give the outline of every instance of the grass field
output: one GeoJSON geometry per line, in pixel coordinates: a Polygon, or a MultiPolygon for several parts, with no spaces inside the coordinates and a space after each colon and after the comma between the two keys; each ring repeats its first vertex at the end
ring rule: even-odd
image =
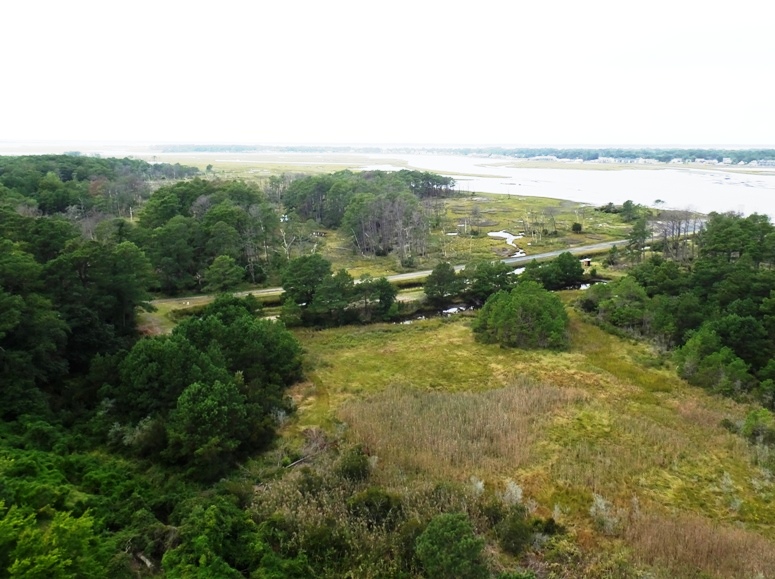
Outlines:
{"type": "Polygon", "coordinates": [[[505,479],[517,481],[534,509],[545,516],[553,513],[572,528],[577,545],[661,569],[659,576],[724,577],[775,576],[775,511],[773,474],[757,466],[757,449],[720,426],[723,419],[742,421],[749,407],[710,395],[681,381],[666,360],[646,345],[615,338],[572,313],[571,350],[560,353],[512,350],[474,342],[467,317],[420,321],[409,325],[380,325],[297,332],[307,351],[308,380],[292,390],[299,409],[296,419],[285,431],[290,440],[313,426],[331,430],[345,423],[352,438],[365,444],[379,458],[378,479],[385,485],[411,485],[411,481],[444,480],[468,481],[472,475],[491,487],[503,486],[505,479]]]}

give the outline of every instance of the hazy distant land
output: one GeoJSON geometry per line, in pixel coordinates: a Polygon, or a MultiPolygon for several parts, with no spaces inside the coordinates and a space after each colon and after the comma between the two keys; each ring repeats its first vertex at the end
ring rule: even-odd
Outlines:
{"type": "Polygon", "coordinates": [[[458,189],[465,193],[486,192],[531,197],[549,197],[596,204],[619,203],[629,199],[644,205],[653,205],[656,200],[667,207],[708,212],[764,213],[775,217],[775,149],[751,148],[565,148],[453,147],[402,145],[200,145],[149,143],[0,142],[0,155],[63,153],[137,158],[151,162],[179,163],[196,166],[223,178],[257,180],[284,173],[327,173],[342,170],[389,170],[412,169],[433,171],[456,179],[458,189]]]}

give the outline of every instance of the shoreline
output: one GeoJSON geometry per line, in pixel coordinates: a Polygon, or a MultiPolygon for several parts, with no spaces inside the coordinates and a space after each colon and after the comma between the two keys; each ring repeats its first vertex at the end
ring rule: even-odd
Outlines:
{"type": "Polygon", "coordinates": [[[152,162],[178,163],[195,166],[203,170],[211,166],[210,176],[226,179],[261,180],[285,173],[322,174],[347,169],[355,171],[405,169],[432,172],[454,178],[461,194],[487,193],[549,198],[593,205],[620,204],[629,199],[638,204],[648,206],[660,205],[666,209],[689,210],[706,214],[711,212],[760,213],[775,218],[775,167],[763,167],[694,163],[612,163],[521,160],[512,158],[428,153],[282,152],[162,152],[150,144],[51,142],[0,142],[1,156],[56,154],[79,151],[83,155],[99,155],[105,157],[125,157],[152,162]]]}
{"type": "MultiPolygon", "coordinates": [[[[223,151],[165,151],[163,144],[139,143],[61,141],[41,142],[0,141],[0,156],[13,156],[79,153],[85,155],[99,155],[107,157],[128,157],[154,162],[163,160],[177,162],[183,159],[210,162],[214,161],[280,165],[287,163],[293,165],[321,164],[336,166],[349,165],[354,166],[371,165],[378,161],[385,165],[393,165],[397,168],[414,168],[404,157],[458,157],[479,161],[473,164],[486,168],[583,170],[602,171],[620,171],[624,170],[647,171],[674,169],[714,171],[758,175],[775,175],[775,167],[716,163],[614,162],[585,161],[568,159],[538,160],[496,155],[487,156],[475,153],[457,153],[453,150],[443,151],[419,148],[411,152],[392,150],[388,147],[376,152],[365,146],[362,152],[356,149],[345,151],[223,151]],[[242,157],[246,160],[228,157],[242,157]]],[[[499,177],[488,174],[478,175],[470,172],[461,172],[457,174],[468,176],[499,177]]]]}

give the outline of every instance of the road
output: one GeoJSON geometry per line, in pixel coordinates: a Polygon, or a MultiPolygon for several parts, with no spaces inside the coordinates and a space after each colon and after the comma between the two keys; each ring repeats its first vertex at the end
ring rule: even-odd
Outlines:
{"type": "MultiPolygon", "coordinates": [[[[532,260],[542,261],[556,257],[565,252],[569,252],[575,255],[604,251],[609,249],[614,245],[626,245],[628,240],[616,240],[607,242],[562,249],[521,257],[506,258],[500,261],[508,264],[517,266],[529,264],[532,260]]],[[[198,296],[171,298],[152,300],[152,304],[175,303],[186,306],[203,304],[210,300],[213,296],[200,295],[198,296]]],[[[430,275],[433,270],[425,270],[407,273],[385,276],[391,282],[418,280],[424,279],[430,275]]],[[[238,296],[245,296],[253,293],[256,297],[265,296],[279,296],[284,292],[281,287],[257,289],[234,293],[238,296]]],[[[459,272],[464,269],[465,265],[457,265],[454,269],[459,272]]]]}
{"type": "MultiPolygon", "coordinates": [[[[543,253],[520,257],[513,257],[500,260],[505,263],[517,266],[529,264],[532,260],[542,261],[556,257],[565,252],[569,252],[575,255],[604,251],[609,249],[614,245],[620,245],[627,244],[628,240],[614,240],[616,241],[603,242],[596,244],[561,249],[543,253]]],[[[431,274],[432,270],[425,270],[403,274],[398,274],[386,277],[390,282],[403,281],[426,278],[431,274]]],[[[460,271],[464,269],[465,265],[459,265],[454,267],[455,271],[460,271]]]]}

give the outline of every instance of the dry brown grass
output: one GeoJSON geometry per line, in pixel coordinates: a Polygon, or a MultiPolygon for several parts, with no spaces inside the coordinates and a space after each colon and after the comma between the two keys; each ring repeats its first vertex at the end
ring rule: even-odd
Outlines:
{"type": "Polygon", "coordinates": [[[721,423],[723,419],[728,417],[728,413],[722,409],[716,408],[710,408],[706,405],[701,404],[698,400],[691,398],[688,398],[676,401],[675,406],[676,410],[681,417],[689,423],[707,429],[716,429],[721,423]]]}
{"type": "Polygon", "coordinates": [[[473,475],[490,477],[497,473],[512,472],[528,463],[536,440],[540,437],[541,426],[556,411],[582,400],[585,396],[578,390],[538,385],[526,379],[518,379],[507,387],[481,392],[441,392],[410,390],[393,387],[368,399],[349,402],[340,410],[340,417],[349,424],[357,436],[381,462],[406,473],[433,473],[434,477],[460,479],[473,475]]]}
{"type": "Polygon", "coordinates": [[[695,577],[703,573],[715,577],[734,578],[775,577],[775,544],[748,530],[721,525],[699,516],[687,515],[676,517],[651,515],[638,518],[631,523],[626,534],[636,559],[648,564],[667,568],[674,576],[695,577]]]}

